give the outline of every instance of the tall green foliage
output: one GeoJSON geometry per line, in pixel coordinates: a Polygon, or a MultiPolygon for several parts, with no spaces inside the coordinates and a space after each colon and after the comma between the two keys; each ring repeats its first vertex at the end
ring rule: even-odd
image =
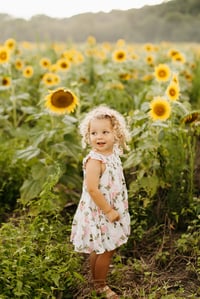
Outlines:
{"type": "MultiPolygon", "coordinates": [[[[157,231],[161,227],[167,227],[176,232],[184,232],[178,243],[178,250],[187,254],[193,254],[195,258],[198,253],[197,244],[199,240],[199,186],[193,181],[199,157],[196,153],[199,130],[198,90],[199,82],[199,58],[190,46],[182,45],[128,45],[122,39],[116,44],[108,47],[96,44],[77,45],[78,52],[68,44],[56,51],[54,46],[23,49],[23,62],[35,68],[32,78],[25,78],[20,71],[15,69],[14,62],[20,52],[13,52],[11,62],[0,66],[0,78],[9,75],[13,84],[0,88],[0,165],[1,169],[0,190],[1,227],[0,232],[0,290],[2,298],[61,298],[78,281],[83,279],[77,273],[81,260],[73,253],[69,240],[71,218],[80,197],[82,185],[82,160],[84,156],[78,131],[79,122],[87,111],[100,104],[106,104],[122,113],[129,123],[131,136],[130,151],[125,152],[122,158],[128,187],[131,218],[132,233],[129,245],[132,253],[133,241],[142,240],[148,230],[157,231]],[[65,86],[75,92],[79,99],[79,105],[71,115],[56,115],[46,110],[44,98],[51,87],[46,86],[42,80],[44,74],[49,72],[34,62],[43,57],[50,57],[53,68],[58,59],[69,52],[79,54],[82,58],[81,62],[73,62],[70,69],[65,72],[57,71],[60,79],[56,86],[65,86]],[[154,66],[165,62],[169,65],[172,75],[176,74],[180,82],[180,98],[170,102],[171,112],[169,119],[156,121],[149,118],[150,102],[156,96],[166,96],[166,88],[170,82],[157,82],[154,75],[154,66]],[[167,54],[168,50],[173,50],[178,47],[183,61],[175,61],[167,54]],[[117,49],[121,55],[114,60],[112,54],[117,49]],[[191,251],[191,245],[187,241],[187,237],[194,243],[195,251],[191,251]],[[118,59],[127,55],[123,62],[118,59]],[[152,63],[146,62],[149,57],[152,63]]],[[[163,263],[168,261],[169,253],[160,251],[155,257],[163,263]]],[[[199,262],[194,266],[199,269],[199,262]]]]}
{"type": "Polygon", "coordinates": [[[196,149],[196,137],[191,129],[179,124],[165,123],[158,122],[153,124],[146,122],[146,114],[142,112],[138,112],[135,116],[131,118],[132,126],[132,148],[125,159],[124,166],[129,186],[129,192],[130,204],[133,210],[133,223],[135,227],[140,226],[143,218],[144,230],[154,225],[168,222],[177,227],[182,229],[187,226],[191,213],[190,207],[193,201],[195,195],[194,180],[194,168],[196,149]]]}
{"type": "Polygon", "coordinates": [[[70,288],[75,284],[82,279],[78,272],[81,258],[75,255],[72,248],[69,243],[69,227],[58,213],[61,208],[59,198],[52,189],[59,177],[58,173],[50,176],[39,196],[37,201],[33,201],[21,216],[17,219],[10,219],[9,223],[4,223],[0,229],[0,296],[5,299],[12,298],[36,298],[40,299],[45,298],[71,298],[70,292],[70,288]]]}

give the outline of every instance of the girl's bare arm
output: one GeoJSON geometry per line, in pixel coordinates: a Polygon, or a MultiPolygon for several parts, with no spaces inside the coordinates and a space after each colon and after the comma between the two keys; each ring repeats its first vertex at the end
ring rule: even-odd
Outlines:
{"type": "Polygon", "coordinates": [[[92,159],[87,160],[86,169],[86,177],[85,175],[86,184],[88,192],[96,204],[103,212],[111,222],[113,222],[117,220],[119,220],[119,213],[111,207],[109,203],[106,200],[104,196],[99,189],[99,183],[100,177],[102,174],[102,165],[100,161],[92,159]]]}

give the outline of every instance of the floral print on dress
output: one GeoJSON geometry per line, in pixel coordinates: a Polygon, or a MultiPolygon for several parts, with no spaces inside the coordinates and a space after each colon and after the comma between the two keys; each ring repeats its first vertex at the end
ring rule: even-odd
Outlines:
{"type": "Polygon", "coordinates": [[[83,159],[83,172],[85,178],[85,166],[89,158],[90,159],[95,159],[100,161],[105,164],[106,168],[100,179],[99,188],[102,193],[110,205],[120,213],[120,220],[113,223],[110,222],[100,208],[94,202],[87,191],[87,188],[83,179],[83,184],[82,193],[72,224],[71,238],[70,239],[74,246],[76,251],[86,253],[90,253],[94,250],[98,255],[106,251],[111,251],[125,243],[126,243],[130,234],[130,217],[128,209],[128,199],[127,190],[122,167],[120,158],[116,150],[111,155],[107,156],[90,150],[90,153],[83,159]]]}

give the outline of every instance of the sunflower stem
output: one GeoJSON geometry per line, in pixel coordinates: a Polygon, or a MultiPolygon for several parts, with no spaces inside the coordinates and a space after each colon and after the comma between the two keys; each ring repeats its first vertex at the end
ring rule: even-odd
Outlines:
{"type": "Polygon", "coordinates": [[[196,141],[194,137],[193,136],[189,136],[188,139],[188,144],[189,160],[189,170],[190,168],[189,175],[189,181],[190,179],[189,188],[189,200],[191,201],[193,198],[194,181],[194,167],[195,155],[196,141]]]}
{"type": "MultiPolygon", "coordinates": [[[[14,128],[18,127],[17,126],[17,117],[16,102],[15,89],[15,85],[13,84],[11,84],[11,96],[10,96],[12,103],[12,109],[13,107],[12,111],[13,123],[14,128]]],[[[11,78],[12,78],[12,73],[10,65],[9,64],[8,71],[11,78]]]]}
{"type": "Polygon", "coordinates": [[[13,102],[12,100],[13,104],[13,125],[16,129],[17,125],[17,120],[16,105],[16,99],[13,94],[13,102]]]}
{"type": "Polygon", "coordinates": [[[55,127],[55,119],[54,115],[51,115],[50,118],[51,125],[51,129],[52,131],[55,127]]]}

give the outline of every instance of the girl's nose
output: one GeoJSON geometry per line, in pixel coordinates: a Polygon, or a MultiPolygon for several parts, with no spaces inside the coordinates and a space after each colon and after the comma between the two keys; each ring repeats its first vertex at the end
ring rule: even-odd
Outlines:
{"type": "Polygon", "coordinates": [[[102,133],[98,133],[97,136],[98,139],[102,139],[103,138],[103,134],[102,133]]]}

